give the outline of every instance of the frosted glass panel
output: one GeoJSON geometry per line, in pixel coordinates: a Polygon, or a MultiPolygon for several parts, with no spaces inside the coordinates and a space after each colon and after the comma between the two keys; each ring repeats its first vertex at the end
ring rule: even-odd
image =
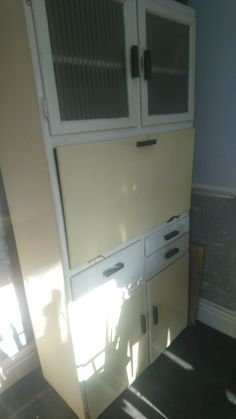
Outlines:
{"type": "Polygon", "coordinates": [[[148,82],[148,105],[149,115],[173,114],[180,113],[184,113],[188,111],[188,94],[189,72],[189,26],[184,24],[167,19],[151,13],[146,13],[146,25],[147,49],[151,50],[152,70],[152,78],[148,82]]]}
{"type": "Polygon", "coordinates": [[[45,0],[51,45],[61,121],[108,118],[128,117],[128,105],[126,76],[125,49],[124,4],[113,0],[45,0]]]}

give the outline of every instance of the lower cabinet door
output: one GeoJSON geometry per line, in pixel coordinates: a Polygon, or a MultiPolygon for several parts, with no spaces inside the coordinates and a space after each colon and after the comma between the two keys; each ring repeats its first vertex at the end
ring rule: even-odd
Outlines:
{"type": "Polygon", "coordinates": [[[185,255],[153,278],[148,283],[149,313],[149,319],[150,323],[149,327],[150,337],[150,358],[152,362],[170,345],[177,336],[187,325],[188,301],[188,288],[189,266],[189,256],[185,255]]]}
{"type": "Polygon", "coordinates": [[[79,379],[84,383],[85,391],[90,417],[95,418],[128,386],[147,365],[146,358],[146,344],[147,336],[145,328],[145,291],[144,287],[137,288],[131,295],[125,295],[122,289],[116,287],[111,282],[109,291],[104,289],[99,295],[99,290],[89,297],[89,295],[83,297],[77,301],[78,305],[76,316],[77,320],[75,327],[77,330],[78,344],[76,350],[76,358],[79,379]]]}

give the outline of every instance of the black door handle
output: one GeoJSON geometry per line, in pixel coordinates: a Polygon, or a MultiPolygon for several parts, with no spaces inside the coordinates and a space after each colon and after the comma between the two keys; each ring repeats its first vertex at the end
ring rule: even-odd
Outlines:
{"type": "Polygon", "coordinates": [[[146,323],[146,317],[145,315],[141,315],[140,318],[141,333],[145,334],[147,330],[146,323]]]}
{"type": "Polygon", "coordinates": [[[153,324],[156,325],[158,324],[158,308],[157,306],[153,306],[152,309],[153,324]]]}
{"type": "Polygon", "coordinates": [[[139,62],[138,51],[138,47],[137,45],[133,45],[132,47],[131,45],[131,72],[132,78],[138,78],[139,76],[139,62]]]}
{"type": "Polygon", "coordinates": [[[151,54],[151,50],[145,50],[144,53],[144,79],[147,80],[151,80],[152,78],[152,71],[151,54]]]}

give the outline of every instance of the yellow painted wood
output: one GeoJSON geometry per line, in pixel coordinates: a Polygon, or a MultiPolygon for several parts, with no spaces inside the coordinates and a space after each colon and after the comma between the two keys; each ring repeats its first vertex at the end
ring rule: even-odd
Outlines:
{"type": "Polygon", "coordinates": [[[57,148],[57,155],[68,244],[70,264],[72,268],[82,264],[111,249],[165,222],[172,216],[190,209],[190,199],[194,130],[185,130],[152,136],[157,139],[157,144],[149,147],[137,148],[135,142],[141,138],[80,145],[65,146],[57,148]]]}
{"type": "Polygon", "coordinates": [[[141,334],[140,321],[140,315],[145,313],[145,297],[144,288],[138,288],[129,298],[124,298],[122,289],[118,288],[114,281],[109,281],[101,287],[84,296],[77,301],[77,309],[74,310],[77,312],[75,327],[77,324],[78,341],[78,345],[76,349],[79,362],[79,374],[83,379],[85,383],[87,400],[91,419],[96,418],[128,385],[132,383],[137,376],[146,366],[145,344],[146,340],[146,334],[141,334]]]}
{"type": "MultiPolygon", "coordinates": [[[[19,259],[23,278],[39,357],[44,376],[54,388],[81,419],[85,417],[82,400],[82,395],[76,372],[68,319],[64,280],[57,229],[48,174],[48,169],[41,130],[32,64],[28,42],[23,7],[23,2],[16,0],[6,1],[0,0],[0,46],[1,54],[0,101],[0,167],[2,174],[11,216],[19,259]]],[[[30,371],[26,368],[26,375],[30,371]]]]}
{"type": "Polygon", "coordinates": [[[189,256],[187,254],[148,282],[149,307],[150,309],[149,315],[150,323],[150,333],[151,361],[153,361],[168,347],[182,330],[187,326],[188,300],[189,256]],[[158,325],[153,325],[152,310],[153,306],[158,307],[158,325]]]}

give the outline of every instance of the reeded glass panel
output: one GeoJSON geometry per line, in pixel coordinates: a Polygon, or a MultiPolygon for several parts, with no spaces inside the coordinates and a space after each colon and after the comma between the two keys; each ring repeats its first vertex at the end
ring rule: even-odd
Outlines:
{"type": "Polygon", "coordinates": [[[151,50],[152,70],[152,79],[148,81],[148,105],[149,115],[158,115],[167,114],[184,113],[188,111],[188,93],[189,71],[189,28],[187,25],[164,18],[154,14],[146,13],[146,20],[147,49],[151,50]]]}
{"type": "Polygon", "coordinates": [[[115,0],[45,0],[49,29],[57,91],[61,121],[124,117],[128,116],[128,105],[126,76],[125,49],[124,4],[115,0]]]}

